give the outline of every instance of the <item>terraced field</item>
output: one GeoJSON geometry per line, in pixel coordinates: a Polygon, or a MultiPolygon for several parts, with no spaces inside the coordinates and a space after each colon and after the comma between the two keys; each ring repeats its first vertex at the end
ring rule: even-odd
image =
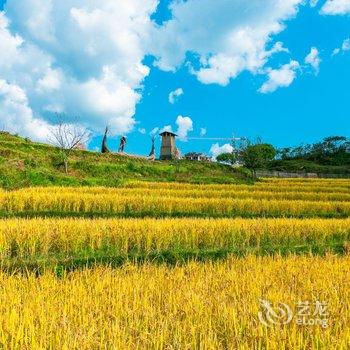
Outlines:
{"type": "Polygon", "coordinates": [[[2,321],[0,325],[0,347],[17,349],[349,349],[350,342],[350,180],[263,180],[255,185],[207,185],[131,182],[120,188],[86,187],[62,187],[30,188],[0,193],[0,257],[1,261],[0,284],[1,288],[0,301],[2,321]]]}

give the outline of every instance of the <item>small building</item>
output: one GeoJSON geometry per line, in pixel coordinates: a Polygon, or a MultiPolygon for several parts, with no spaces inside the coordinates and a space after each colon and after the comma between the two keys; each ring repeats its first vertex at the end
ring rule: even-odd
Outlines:
{"type": "Polygon", "coordinates": [[[211,158],[208,156],[202,153],[192,152],[188,152],[190,153],[185,154],[184,158],[187,160],[196,161],[211,161],[211,158]]]}
{"type": "Polygon", "coordinates": [[[160,157],[161,160],[168,160],[177,159],[178,155],[178,151],[176,147],[175,140],[176,134],[172,132],[168,131],[165,131],[159,134],[162,138],[161,148],[160,157]]]}

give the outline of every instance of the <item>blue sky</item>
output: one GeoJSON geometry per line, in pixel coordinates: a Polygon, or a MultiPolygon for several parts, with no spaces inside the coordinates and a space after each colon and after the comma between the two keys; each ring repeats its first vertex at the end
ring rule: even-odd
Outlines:
{"type": "Polygon", "coordinates": [[[189,0],[179,5],[166,1],[146,0],[143,4],[138,0],[131,0],[133,8],[118,9],[118,0],[109,9],[109,17],[104,18],[98,1],[64,1],[56,11],[48,9],[45,1],[20,0],[7,0],[4,15],[9,23],[1,29],[7,33],[5,44],[22,56],[15,65],[6,64],[8,57],[0,58],[7,68],[0,70],[0,107],[11,115],[5,127],[42,140],[55,110],[78,116],[79,123],[92,130],[94,136],[89,148],[95,149],[99,144],[104,125],[109,124],[116,134],[110,138],[110,148],[117,148],[118,134],[126,134],[128,138],[127,151],[142,154],[148,153],[150,146],[149,131],[170,125],[175,132],[179,129],[183,139],[178,141],[178,146],[183,153],[191,150],[216,154],[225,143],[220,141],[214,150],[215,142],[204,138],[242,136],[254,139],[258,137],[279,147],[313,142],[330,135],[350,135],[349,113],[350,51],[347,40],[350,36],[350,2],[335,0],[331,3],[323,1],[302,4],[297,0],[286,0],[284,9],[276,9],[278,0],[266,0],[266,10],[246,8],[244,0],[218,1],[203,0],[202,5],[198,5],[198,0],[189,0]],[[79,24],[83,35],[76,37],[67,28],[65,33],[59,33],[63,19],[58,14],[67,10],[79,24]],[[136,13],[141,19],[135,24],[129,20],[123,25],[130,27],[120,42],[114,23],[125,21],[122,16],[134,18],[136,13]],[[53,11],[45,23],[37,19],[38,12],[53,11]],[[169,93],[182,88],[183,94],[170,103],[169,93]],[[99,20],[112,24],[99,34],[99,20]],[[202,128],[203,141],[186,140],[186,137],[200,137],[202,128]],[[267,54],[278,42],[282,43],[273,53],[267,54]],[[238,16],[235,11],[242,11],[242,17],[238,16]],[[14,43],[20,36],[22,43],[14,43]],[[87,54],[80,54],[87,47],[87,54]],[[203,27],[203,23],[208,23],[208,28],[203,27]],[[117,40],[117,48],[112,47],[117,40]],[[106,45],[100,45],[101,39],[106,45]]]}

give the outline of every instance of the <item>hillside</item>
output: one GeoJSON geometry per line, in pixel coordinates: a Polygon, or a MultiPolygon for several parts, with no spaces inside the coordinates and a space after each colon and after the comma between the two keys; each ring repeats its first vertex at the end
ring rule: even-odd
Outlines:
{"type": "Polygon", "coordinates": [[[293,158],[289,160],[275,160],[268,164],[268,170],[287,172],[298,173],[313,173],[325,175],[331,174],[335,175],[339,175],[339,177],[350,177],[350,166],[346,164],[342,165],[326,165],[320,164],[314,161],[307,160],[301,159],[294,160],[293,158]]]}
{"type": "Polygon", "coordinates": [[[228,166],[215,163],[204,163],[184,161],[169,162],[161,161],[151,161],[140,159],[134,159],[114,154],[102,154],[94,152],[77,150],[72,153],[69,165],[69,173],[65,175],[59,149],[48,145],[36,143],[20,137],[1,132],[0,137],[0,187],[7,188],[18,188],[28,186],[64,185],[75,186],[83,185],[92,186],[117,186],[129,180],[160,181],[171,181],[195,183],[230,183],[251,181],[251,177],[241,170],[234,170],[228,166]]]}

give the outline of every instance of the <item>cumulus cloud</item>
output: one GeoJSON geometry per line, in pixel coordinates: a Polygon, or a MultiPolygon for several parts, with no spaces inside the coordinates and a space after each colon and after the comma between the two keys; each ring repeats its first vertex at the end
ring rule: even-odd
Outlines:
{"type": "Polygon", "coordinates": [[[350,14],[350,0],[327,0],[326,2],[321,9],[321,14],[328,15],[341,15],[350,14]]]}
{"type": "Polygon", "coordinates": [[[293,60],[289,63],[284,65],[278,69],[268,69],[267,72],[268,76],[268,80],[263,84],[259,90],[259,92],[264,93],[270,93],[275,91],[281,87],[286,87],[290,86],[295,79],[297,74],[297,72],[300,67],[299,63],[293,60]]]}
{"type": "MultiPolygon", "coordinates": [[[[244,0],[226,1],[200,0],[172,1],[170,5],[171,18],[159,26],[151,19],[160,0],[64,0],[60,1],[44,0],[7,0],[4,12],[0,12],[0,78],[21,90],[26,97],[24,104],[35,120],[49,124],[53,112],[65,113],[72,121],[79,117],[83,123],[93,131],[100,132],[108,123],[113,133],[125,134],[133,130],[136,124],[135,117],[136,106],[142,98],[143,83],[151,70],[143,61],[148,54],[156,57],[155,63],[160,69],[174,71],[186,64],[199,81],[205,84],[219,84],[224,86],[244,71],[267,74],[269,80],[261,87],[262,92],[274,91],[278,86],[289,86],[296,76],[297,67],[291,63],[275,70],[264,68],[271,56],[280,52],[287,52],[282,43],[274,41],[274,36],[284,30],[287,20],[295,16],[304,0],[244,0]],[[191,56],[191,64],[185,61],[191,56]]],[[[19,130],[26,119],[19,110],[13,126],[19,130]]],[[[174,104],[183,91],[180,87],[169,95],[169,102],[174,104]]],[[[190,131],[189,121],[185,120],[179,123],[187,124],[187,128],[178,126],[184,136],[190,131]]],[[[31,136],[39,137],[34,129],[31,136]]]]}
{"type": "Polygon", "coordinates": [[[173,71],[184,63],[188,52],[193,53],[199,58],[197,67],[192,67],[191,71],[203,83],[207,84],[216,83],[222,85],[226,85],[239,74],[245,70],[255,73],[264,66],[270,56],[276,52],[285,51],[280,43],[272,45],[272,37],[284,29],[284,21],[296,15],[299,6],[304,0],[251,0],[248,5],[247,0],[225,1],[199,0],[189,0],[187,1],[176,1],[171,4],[172,19],[167,22],[161,27],[157,29],[157,39],[153,44],[153,51],[158,58],[157,64],[161,69],[173,71]]]}
{"type": "Polygon", "coordinates": [[[177,133],[178,136],[180,140],[186,140],[187,138],[188,133],[193,130],[193,122],[190,117],[186,117],[179,115],[176,120],[176,125],[178,126],[177,133]]]}
{"type": "Polygon", "coordinates": [[[317,48],[313,47],[312,47],[309,54],[307,55],[305,59],[305,63],[311,65],[315,71],[316,74],[318,74],[319,70],[319,65],[320,67],[321,60],[319,56],[319,52],[317,48]]]}
{"type": "MultiPolygon", "coordinates": [[[[192,118],[179,115],[176,120],[175,123],[177,125],[177,129],[175,133],[178,135],[179,140],[186,141],[187,139],[188,133],[193,130],[193,123],[192,118]]],[[[161,127],[160,132],[168,131],[173,133],[173,129],[171,125],[167,125],[162,128],[161,127]]],[[[153,129],[156,130],[155,133],[160,129],[157,128],[153,129]]]]}
{"type": "MultiPolygon", "coordinates": [[[[135,124],[134,116],[136,104],[140,101],[143,80],[149,73],[149,67],[145,66],[142,62],[148,51],[144,44],[153,26],[150,16],[156,9],[158,0],[107,0],[102,2],[97,0],[84,1],[80,0],[51,1],[41,0],[7,0],[4,11],[0,15],[0,78],[18,86],[27,95],[27,106],[31,113],[49,119],[52,112],[66,113],[69,118],[78,116],[93,130],[98,131],[108,123],[111,127],[112,132],[123,134],[132,130],[135,124]]],[[[18,114],[15,126],[20,124],[22,116],[18,114]]]]}
{"type": "Polygon", "coordinates": [[[41,119],[34,117],[32,110],[28,105],[28,100],[24,91],[18,85],[9,84],[4,80],[0,79],[0,105],[1,115],[1,127],[12,132],[21,134],[22,136],[33,137],[37,140],[46,141],[50,131],[48,123],[41,119]]]}
{"type": "Polygon", "coordinates": [[[210,153],[214,159],[219,155],[225,153],[229,153],[233,152],[233,148],[232,145],[228,144],[225,144],[221,146],[220,147],[219,143],[215,143],[217,144],[213,144],[210,149],[210,153]]]}
{"type": "Polygon", "coordinates": [[[335,48],[332,53],[332,56],[334,56],[340,53],[341,52],[345,52],[350,50],[350,38],[344,40],[341,47],[339,48],[335,48]]]}
{"type": "Polygon", "coordinates": [[[168,99],[171,104],[174,104],[180,96],[184,94],[184,92],[182,88],[179,88],[175,90],[171,92],[170,91],[169,97],[168,99]]]}
{"type": "Polygon", "coordinates": [[[164,126],[164,127],[160,129],[160,133],[167,131],[168,132],[173,132],[172,127],[171,125],[168,125],[164,126]]]}

